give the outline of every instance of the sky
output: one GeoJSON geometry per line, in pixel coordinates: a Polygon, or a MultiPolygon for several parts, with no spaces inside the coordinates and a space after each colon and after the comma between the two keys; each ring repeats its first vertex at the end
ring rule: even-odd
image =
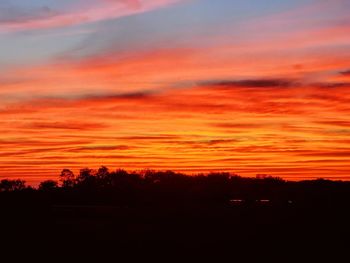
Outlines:
{"type": "Polygon", "coordinates": [[[349,0],[142,0],[0,0],[0,178],[21,178],[32,184],[48,179],[56,179],[62,169],[69,168],[76,172],[83,167],[97,168],[102,165],[130,170],[156,169],[161,170],[173,170],[192,174],[202,172],[227,171],[244,176],[266,174],[292,180],[312,179],[317,178],[350,179],[350,33],[349,0]]]}

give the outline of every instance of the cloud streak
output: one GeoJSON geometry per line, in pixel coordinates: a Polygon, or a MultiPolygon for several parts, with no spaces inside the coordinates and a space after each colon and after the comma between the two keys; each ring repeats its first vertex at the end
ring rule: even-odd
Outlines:
{"type": "MultiPolygon", "coordinates": [[[[2,113],[2,135],[7,138],[0,146],[5,150],[0,157],[3,165],[16,162],[15,167],[25,166],[30,161],[33,170],[44,177],[54,168],[58,170],[67,166],[77,169],[89,163],[92,168],[103,164],[131,169],[157,168],[193,172],[199,171],[230,170],[246,175],[254,175],[258,173],[267,173],[292,178],[308,178],[313,175],[325,175],[345,176],[349,157],[348,137],[350,133],[350,110],[348,103],[350,96],[350,89],[342,87],[326,88],[299,85],[286,88],[279,86],[271,88],[237,86],[232,89],[218,89],[207,84],[186,89],[172,89],[137,99],[133,97],[97,96],[62,100],[56,104],[46,100],[36,101],[39,111],[18,111],[15,118],[22,121],[14,122],[11,114],[2,113]],[[81,122],[77,121],[88,117],[89,121],[81,122]],[[77,128],[80,133],[71,133],[77,128]],[[13,127],[27,127],[21,130],[13,127]],[[8,150],[12,144],[15,150],[8,150]],[[74,119],[69,115],[74,111],[74,119]],[[327,157],[327,162],[322,162],[327,157]]],[[[21,108],[25,108],[34,102],[22,102],[21,108]]]]}
{"type": "Polygon", "coordinates": [[[257,88],[268,88],[275,87],[279,88],[284,87],[294,87],[298,84],[293,81],[288,79],[246,79],[244,80],[226,80],[212,81],[201,83],[204,85],[222,87],[227,87],[225,88],[234,87],[238,87],[257,88]]]}
{"type": "Polygon", "coordinates": [[[181,1],[182,0],[157,0],[153,1],[139,0],[131,0],[127,1],[104,1],[100,4],[86,7],[82,7],[79,9],[62,12],[55,11],[50,8],[45,6],[34,10],[19,10],[14,7],[9,7],[1,11],[0,27],[0,31],[20,31],[53,28],[72,26],[86,23],[90,23],[110,19],[114,19],[122,17],[146,12],[165,7],[181,1]]]}

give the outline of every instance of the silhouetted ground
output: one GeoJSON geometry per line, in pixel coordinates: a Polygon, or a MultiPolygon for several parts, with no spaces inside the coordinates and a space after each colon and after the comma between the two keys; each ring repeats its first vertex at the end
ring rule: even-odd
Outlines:
{"type": "Polygon", "coordinates": [[[141,207],[91,206],[69,206],[26,207],[2,209],[1,230],[1,238],[10,247],[36,254],[40,256],[51,251],[53,257],[57,255],[73,255],[84,258],[88,257],[114,255],[116,259],[120,257],[139,258],[163,258],[185,257],[189,255],[199,258],[213,258],[228,257],[232,259],[242,258],[251,259],[280,259],[284,262],[306,256],[313,258],[336,257],[342,251],[347,251],[349,246],[350,230],[350,219],[348,207],[318,207],[258,205],[179,207],[170,206],[162,207],[141,207]]]}
{"type": "Polygon", "coordinates": [[[15,257],[31,255],[38,259],[46,259],[49,263],[51,259],[65,258],[95,259],[95,262],[124,262],[130,260],[170,262],[191,261],[200,262],[207,259],[213,262],[259,262],[268,260],[274,262],[345,262],[350,243],[350,193],[348,183],[317,180],[312,182],[291,183],[296,190],[286,196],[287,183],[269,179],[269,188],[258,180],[266,179],[252,179],[246,189],[240,184],[240,195],[229,194],[235,197],[228,200],[217,198],[217,193],[233,178],[230,179],[219,187],[219,191],[212,191],[212,200],[207,195],[186,195],[180,199],[182,186],[169,195],[169,192],[146,192],[154,197],[144,203],[136,191],[128,189],[133,193],[133,198],[118,198],[111,192],[106,200],[100,196],[106,197],[105,192],[97,194],[94,186],[89,190],[80,191],[76,186],[70,189],[56,188],[48,191],[24,189],[0,194],[1,219],[1,240],[5,244],[1,246],[3,252],[16,251],[10,255],[15,257]],[[252,196],[251,190],[261,193],[253,196],[258,199],[246,198],[252,196]],[[116,198],[112,201],[110,199],[110,194],[116,198]],[[269,196],[270,200],[261,198],[269,196]]]}

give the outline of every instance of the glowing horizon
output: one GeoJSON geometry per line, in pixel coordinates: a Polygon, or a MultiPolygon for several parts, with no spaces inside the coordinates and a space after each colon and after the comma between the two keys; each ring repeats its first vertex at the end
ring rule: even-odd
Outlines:
{"type": "Polygon", "coordinates": [[[301,0],[293,1],[262,1],[198,0],[123,0],[81,0],[67,1],[31,0],[27,1],[7,0],[0,3],[0,114],[1,118],[0,155],[0,178],[21,178],[33,184],[45,179],[56,179],[61,169],[68,168],[74,171],[84,167],[97,168],[102,165],[131,170],[154,169],[190,172],[228,171],[244,176],[267,174],[293,180],[321,177],[348,180],[350,176],[350,23],[348,15],[350,4],[348,0],[326,1],[301,0]]]}

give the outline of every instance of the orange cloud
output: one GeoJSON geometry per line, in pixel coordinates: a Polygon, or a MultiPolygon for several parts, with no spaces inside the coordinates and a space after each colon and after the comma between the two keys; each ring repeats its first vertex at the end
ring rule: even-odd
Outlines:
{"type": "MultiPolygon", "coordinates": [[[[254,42],[249,39],[238,43],[226,42],[221,39],[211,45],[188,48],[160,48],[155,46],[153,50],[118,54],[112,50],[91,58],[76,60],[64,58],[57,62],[34,66],[8,69],[0,78],[0,98],[4,98],[0,107],[2,134],[0,142],[0,177],[23,177],[34,184],[45,178],[55,178],[62,168],[71,168],[76,171],[85,166],[96,168],[101,165],[131,169],[171,169],[190,172],[229,171],[251,176],[260,173],[265,173],[292,179],[324,177],[333,178],[349,178],[349,164],[350,102],[349,55],[338,47],[348,41],[348,26],[338,26],[280,34],[268,32],[266,38],[254,42]]],[[[140,11],[136,2],[124,6],[129,10],[140,11]]]]}
{"type": "Polygon", "coordinates": [[[0,142],[2,153],[0,157],[1,177],[16,173],[34,182],[42,178],[53,177],[64,167],[76,169],[88,165],[95,168],[103,164],[131,169],[153,168],[158,169],[172,169],[189,172],[225,170],[253,176],[258,173],[267,173],[291,179],[297,179],[323,176],[339,178],[347,176],[350,149],[346,143],[350,129],[350,111],[348,104],[350,97],[350,87],[327,88],[301,85],[284,87],[269,86],[267,81],[265,87],[247,87],[236,85],[224,86],[216,84],[171,90],[150,94],[141,98],[110,96],[91,97],[63,100],[59,103],[53,99],[51,104],[49,99],[33,102],[24,102],[17,107],[36,107],[41,110],[29,112],[16,112],[14,120],[13,114],[2,112],[2,132],[4,140],[0,142]],[[82,127],[77,134],[71,130],[77,125],[82,127]],[[105,124],[96,126],[95,122],[105,124]],[[84,124],[77,120],[85,120],[84,124]]]}

